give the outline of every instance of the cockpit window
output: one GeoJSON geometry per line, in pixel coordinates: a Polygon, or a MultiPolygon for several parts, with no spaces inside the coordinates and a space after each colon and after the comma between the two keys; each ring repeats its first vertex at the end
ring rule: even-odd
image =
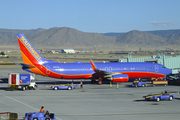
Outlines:
{"type": "Polygon", "coordinates": [[[163,66],[161,67],[165,69],[167,67],[163,66]]]}

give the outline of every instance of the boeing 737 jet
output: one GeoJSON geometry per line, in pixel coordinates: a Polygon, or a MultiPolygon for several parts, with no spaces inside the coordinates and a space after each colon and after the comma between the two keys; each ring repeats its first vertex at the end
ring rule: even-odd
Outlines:
{"type": "Polygon", "coordinates": [[[90,63],[62,63],[49,60],[43,58],[23,34],[17,34],[17,37],[22,55],[22,56],[24,63],[19,63],[19,65],[21,65],[23,70],[37,74],[50,77],[62,79],[90,79],[93,81],[98,80],[99,84],[100,83],[104,80],[108,80],[114,82],[127,82],[129,78],[155,78],[160,77],[164,78],[167,75],[171,74],[172,72],[171,70],[160,64],[155,63],[135,62],[130,62],[124,63],[120,62],[114,63],[95,63],[91,60],[90,59],[90,63]]]}

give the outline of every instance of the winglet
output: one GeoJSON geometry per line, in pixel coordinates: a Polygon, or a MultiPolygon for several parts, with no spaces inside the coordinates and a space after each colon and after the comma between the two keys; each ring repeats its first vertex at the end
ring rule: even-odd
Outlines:
{"type": "Polygon", "coordinates": [[[90,58],[90,62],[93,70],[96,71],[98,70],[96,66],[92,60],[90,58]]]}
{"type": "Polygon", "coordinates": [[[59,63],[60,63],[59,59],[55,60],[59,63]]]}

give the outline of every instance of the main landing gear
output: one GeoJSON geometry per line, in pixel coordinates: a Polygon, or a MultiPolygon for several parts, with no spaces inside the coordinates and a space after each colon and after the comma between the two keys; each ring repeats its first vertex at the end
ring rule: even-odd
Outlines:
{"type": "Polygon", "coordinates": [[[98,83],[96,84],[101,85],[102,83],[102,79],[100,79],[97,81],[94,79],[92,79],[91,82],[91,84],[95,84],[98,83]]]}

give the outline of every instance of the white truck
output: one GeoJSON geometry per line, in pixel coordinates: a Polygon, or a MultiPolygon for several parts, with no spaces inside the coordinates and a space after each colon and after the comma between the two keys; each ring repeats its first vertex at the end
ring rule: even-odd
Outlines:
{"type": "Polygon", "coordinates": [[[8,84],[9,86],[13,86],[16,88],[14,89],[19,89],[23,90],[23,91],[27,89],[32,89],[32,87],[35,91],[37,87],[38,87],[35,81],[35,76],[34,76],[31,74],[27,74],[13,73],[9,73],[8,76],[8,84]]]}

